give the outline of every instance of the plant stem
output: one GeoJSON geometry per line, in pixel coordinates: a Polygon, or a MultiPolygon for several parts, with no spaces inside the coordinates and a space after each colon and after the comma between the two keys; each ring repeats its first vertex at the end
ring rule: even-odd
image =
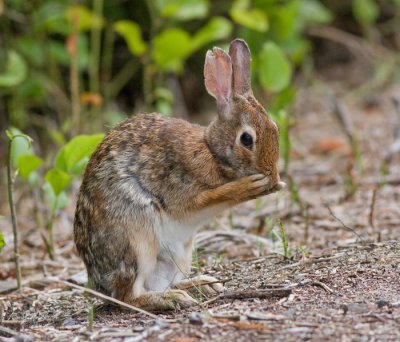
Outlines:
{"type": "MultiPolygon", "coordinates": [[[[100,90],[99,81],[99,69],[101,38],[101,28],[99,27],[92,26],[91,33],[91,49],[89,70],[90,84],[90,92],[98,94],[100,90]]],[[[96,16],[101,17],[103,10],[103,0],[93,0],[93,11],[96,16]]],[[[92,113],[93,115],[97,114],[98,108],[97,106],[92,106],[92,113]]]]}
{"type": "MultiPolygon", "coordinates": [[[[99,93],[99,64],[100,56],[101,34],[101,28],[93,26],[91,30],[91,53],[90,58],[91,62],[89,66],[90,84],[90,91],[95,93],[99,93]]],[[[103,0],[93,0],[93,11],[95,15],[100,17],[102,15],[103,7],[103,0]]]]}
{"type": "Polygon", "coordinates": [[[286,233],[283,224],[281,220],[278,220],[279,225],[280,235],[282,243],[283,253],[285,259],[288,259],[289,257],[289,252],[288,243],[286,237],[286,233]]]}
{"type": "Polygon", "coordinates": [[[72,26],[72,33],[70,39],[70,64],[70,87],[72,110],[72,133],[75,134],[79,130],[80,118],[80,113],[79,86],[79,64],[78,53],[79,55],[78,44],[79,35],[78,28],[78,18],[75,16],[71,22],[72,26]]]}
{"type": "Polygon", "coordinates": [[[7,175],[8,183],[8,196],[10,208],[12,223],[13,228],[14,248],[14,253],[16,269],[17,288],[20,289],[21,287],[21,272],[19,256],[19,243],[18,234],[15,205],[13,197],[13,182],[12,177],[11,156],[11,152],[13,139],[10,139],[8,149],[7,175]]]}
{"type": "Polygon", "coordinates": [[[109,87],[107,86],[111,79],[112,69],[113,58],[114,40],[114,32],[112,28],[106,28],[105,30],[103,46],[102,59],[102,64],[101,68],[102,72],[102,78],[105,83],[104,96],[105,97],[104,102],[105,106],[107,107],[111,99],[113,99],[109,94],[109,87]]]}
{"type": "Polygon", "coordinates": [[[42,237],[44,241],[47,251],[51,260],[55,260],[54,249],[54,245],[53,228],[55,217],[55,213],[53,209],[50,218],[46,224],[46,229],[48,234],[48,239],[43,235],[42,237]]]}
{"type": "Polygon", "coordinates": [[[160,24],[156,4],[151,0],[146,0],[146,4],[148,9],[150,20],[150,31],[149,48],[146,53],[143,59],[143,89],[146,111],[151,111],[154,99],[154,80],[155,66],[153,65],[151,60],[153,51],[153,40],[158,32],[160,24]]]}
{"type": "Polygon", "coordinates": [[[152,71],[152,67],[151,63],[150,58],[144,58],[143,77],[143,89],[145,105],[145,110],[149,113],[152,109],[153,97],[153,84],[152,79],[153,75],[152,71]]]}
{"type": "Polygon", "coordinates": [[[88,315],[88,330],[91,331],[93,330],[94,318],[94,308],[93,303],[91,306],[90,304],[88,315]]]}
{"type": "Polygon", "coordinates": [[[125,64],[112,80],[108,83],[107,90],[107,97],[110,99],[114,98],[118,95],[122,88],[123,88],[136,72],[139,66],[137,60],[133,59],[132,59],[125,64]]]}

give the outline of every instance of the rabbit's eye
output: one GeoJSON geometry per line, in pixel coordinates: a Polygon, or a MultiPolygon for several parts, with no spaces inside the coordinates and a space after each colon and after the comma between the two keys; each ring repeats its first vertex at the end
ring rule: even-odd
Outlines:
{"type": "Polygon", "coordinates": [[[251,135],[249,133],[245,132],[240,136],[240,141],[243,146],[249,149],[252,149],[253,143],[253,139],[251,135]]]}

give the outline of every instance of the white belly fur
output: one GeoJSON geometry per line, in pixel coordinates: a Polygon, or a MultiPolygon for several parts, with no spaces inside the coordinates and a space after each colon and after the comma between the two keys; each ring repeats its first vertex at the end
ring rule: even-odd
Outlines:
{"type": "Polygon", "coordinates": [[[190,270],[182,270],[177,261],[185,260],[190,266],[191,262],[191,255],[192,251],[185,250],[185,246],[194,236],[199,228],[208,222],[224,209],[226,209],[226,205],[220,205],[204,209],[184,220],[180,221],[175,220],[165,214],[161,216],[160,225],[157,230],[159,234],[160,251],[154,271],[149,273],[149,275],[145,282],[145,287],[147,291],[164,291],[173,285],[180,282],[184,278],[189,277],[190,270]]]}

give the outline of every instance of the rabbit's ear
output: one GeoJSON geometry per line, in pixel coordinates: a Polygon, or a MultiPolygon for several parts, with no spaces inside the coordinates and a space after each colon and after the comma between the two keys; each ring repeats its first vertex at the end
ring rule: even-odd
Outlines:
{"type": "Polygon", "coordinates": [[[220,115],[227,117],[230,112],[232,81],[232,64],[230,56],[221,49],[216,47],[211,51],[209,50],[206,55],[204,70],[205,86],[209,94],[213,96],[217,101],[218,110],[220,115]]]}
{"type": "Polygon", "coordinates": [[[251,54],[249,48],[247,44],[244,40],[239,39],[235,39],[230,45],[229,54],[232,60],[233,68],[233,90],[235,94],[243,95],[252,94],[251,83],[251,54]]]}

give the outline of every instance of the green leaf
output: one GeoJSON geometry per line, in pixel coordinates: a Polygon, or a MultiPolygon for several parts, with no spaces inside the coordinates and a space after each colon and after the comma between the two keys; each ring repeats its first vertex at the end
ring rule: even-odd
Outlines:
{"type": "Polygon", "coordinates": [[[333,18],[332,14],[320,1],[314,0],[304,0],[299,2],[300,6],[299,12],[299,18],[306,24],[326,24],[330,22],[333,18]]]}
{"type": "Polygon", "coordinates": [[[45,176],[45,180],[50,184],[53,190],[55,195],[57,196],[68,187],[72,179],[73,178],[63,171],[59,169],[53,168],[47,172],[45,176]]]}
{"type": "Polygon", "coordinates": [[[272,42],[266,42],[263,47],[259,55],[259,77],[261,85],[268,91],[277,92],[282,90],[288,86],[291,79],[292,71],[291,66],[288,60],[282,51],[279,46],[272,42]]]}
{"type": "Polygon", "coordinates": [[[87,160],[95,150],[104,137],[104,134],[97,134],[93,135],[80,135],[74,138],[65,145],[57,154],[55,162],[55,167],[67,173],[72,174],[77,174],[81,173],[86,165],[87,160]],[[84,166],[81,165],[83,159],[85,159],[84,166]]]}
{"type": "Polygon", "coordinates": [[[269,17],[271,21],[270,29],[269,33],[274,41],[280,44],[281,43],[291,39],[295,39],[302,33],[300,32],[301,26],[301,19],[299,11],[300,4],[299,6],[300,1],[291,1],[282,6],[274,6],[272,12],[268,12],[269,17]]]}
{"type": "Polygon", "coordinates": [[[2,232],[0,230],[0,253],[1,251],[5,245],[5,242],[4,237],[2,232]]]}
{"type": "Polygon", "coordinates": [[[209,4],[207,0],[160,0],[156,2],[159,9],[163,17],[171,18],[182,21],[203,18],[207,16],[209,8],[209,4]]]}
{"type": "Polygon", "coordinates": [[[67,8],[67,16],[72,26],[77,25],[78,31],[88,31],[94,28],[98,29],[102,28],[104,24],[104,20],[102,16],[97,15],[91,11],[84,5],[72,5],[67,8]]]}
{"type": "Polygon", "coordinates": [[[374,0],[353,0],[353,12],[354,16],[357,20],[358,21],[363,24],[370,24],[374,23],[377,19],[379,15],[379,8],[377,4],[374,0]]]}
{"type": "Polygon", "coordinates": [[[196,50],[205,45],[211,42],[218,40],[224,39],[230,36],[233,27],[232,23],[228,20],[222,17],[214,17],[204,26],[196,32],[191,41],[192,51],[196,50]]]}
{"type": "Polygon", "coordinates": [[[172,108],[171,103],[163,99],[160,99],[156,101],[155,106],[157,112],[163,114],[161,115],[170,116],[172,113],[172,108]]]}
{"type": "MultiPolygon", "coordinates": [[[[57,41],[53,40],[48,43],[49,54],[54,61],[58,63],[66,66],[70,66],[70,56],[67,50],[65,45],[57,41]]],[[[78,65],[80,70],[85,70],[89,63],[89,45],[88,36],[83,33],[78,34],[77,45],[78,54],[79,58],[78,61],[78,65]]]]}
{"type": "Polygon", "coordinates": [[[8,52],[8,56],[4,73],[0,74],[0,87],[12,87],[16,86],[22,82],[26,78],[27,72],[27,67],[25,62],[23,58],[15,51],[12,50],[8,52]]]}
{"type": "Polygon", "coordinates": [[[134,55],[140,56],[144,54],[147,48],[146,44],[142,38],[142,34],[140,26],[136,23],[132,21],[126,20],[121,20],[114,23],[113,28],[116,32],[122,36],[126,42],[131,53],[134,55]]]}
{"type": "Polygon", "coordinates": [[[172,28],[164,31],[154,38],[153,59],[154,61],[160,69],[165,71],[180,72],[183,66],[183,62],[191,52],[191,39],[188,33],[182,29],[172,28]]]}
{"type": "Polygon", "coordinates": [[[43,42],[42,42],[36,38],[25,36],[21,36],[15,40],[15,44],[18,51],[32,64],[37,67],[43,66],[45,62],[46,54],[45,56],[46,51],[45,51],[43,42]]]}
{"type": "Polygon", "coordinates": [[[162,114],[166,116],[170,116],[172,114],[172,110],[173,110],[172,106],[174,102],[174,98],[173,93],[168,89],[163,87],[159,87],[155,89],[154,93],[156,101],[155,102],[155,107],[157,112],[162,114]]]}
{"type": "Polygon", "coordinates": [[[70,57],[66,48],[65,45],[60,42],[52,40],[48,43],[48,46],[49,54],[54,61],[60,64],[67,66],[70,64],[70,57]]]}
{"type": "Polygon", "coordinates": [[[15,90],[14,94],[19,100],[24,102],[24,107],[30,108],[36,106],[42,106],[43,102],[47,100],[48,90],[48,82],[46,79],[44,74],[32,70],[30,73],[30,77],[26,78],[15,90]]]}
{"type": "Polygon", "coordinates": [[[89,63],[89,56],[90,54],[89,49],[90,51],[88,35],[82,33],[78,35],[77,44],[77,48],[79,52],[78,55],[79,56],[78,65],[80,70],[84,70],[88,67],[89,63]]]}
{"type": "Polygon", "coordinates": [[[61,209],[66,207],[68,203],[68,198],[65,192],[63,191],[57,196],[56,196],[52,187],[47,181],[43,186],[43,190],[45,194],[46,200],[50,207],[52,212],[53,213],[61,209]]]}
{"type": "Polygon", "coordinates": [[[90,158],[87,156],[86,156],[83,158],[74,165],[71,167],[70,172],[71,174],[76,175],[82,174],[84,171],[90,158]]]}
{"type": "Polygon", "coordinates": [[[277,94],[277,96],[273,99],[273,103],[269,107],[272,113],[277,113],[292,103],[296,94],[296,89],[294,86],[290,86],[277,94]]]}
{"type": "Polygon", "coordinates": [[[67,36],[71,31],[69,23],[66,14],[66,4],[60,1],[46,1],[34,11],[32,15],[32,19],[33,27],[34,31],[40,31],[45,30],[50,33],[61,34],[67,36]]]}
{"type": "Polygon", "coordinates": [[[235,7],[233,7],[230,12],[231,18],[237,23],[243,26],[259,32],[266,32],[268,29],[268,19],[266,15],[262,10],[254,8],[255,9],[246,9],[235,7]]]}
{"type": "Polygon", "coordinates": [[[17,161],[18,166],[19,174],[23,179],[27,180],[31,172],[37,169],[42,165],[43,161],[42,159],[34,155],[28,155],[21,155],[18,159],[18,163],[17,161]]]}
{"type": "Polygon", "coordinates": [[[35,187],[39,187],[40,181],[41,181],[37,172],[35,171],[34,171],[30,173],[27,179],[27,181],[31,189],[35,187]]]}
{"type": "Polygon", "coordinates": [[[154,94],[157,100],[158,99],[162,99],[170,103],[173,103],[174,99],[174,96],[172,92],[167,88],[163,87],[159,87],[155,89],[154,94]]]}
{"type": "Polygon", "coordinates": [[[310,49],[310,42],[307,40],[303,39],[299,37],[292,37],[294,38],[288,40],[283,43],[279,44],[280,47],[285,53],[293,64],[298,65],[302,62],[309,51],[310,49]]]}
{"type": "Polygon", "coordinates": [[[31,145],[32,139],[28,136],[24,134],[19,130],[15,128],[11,128],[10,131],[6,131],[9,139],[12,140],[11,151],[11,160],[13,168],[18,168],[18,159],[23,155],[33,155],[33,150],[31,145]]]}

